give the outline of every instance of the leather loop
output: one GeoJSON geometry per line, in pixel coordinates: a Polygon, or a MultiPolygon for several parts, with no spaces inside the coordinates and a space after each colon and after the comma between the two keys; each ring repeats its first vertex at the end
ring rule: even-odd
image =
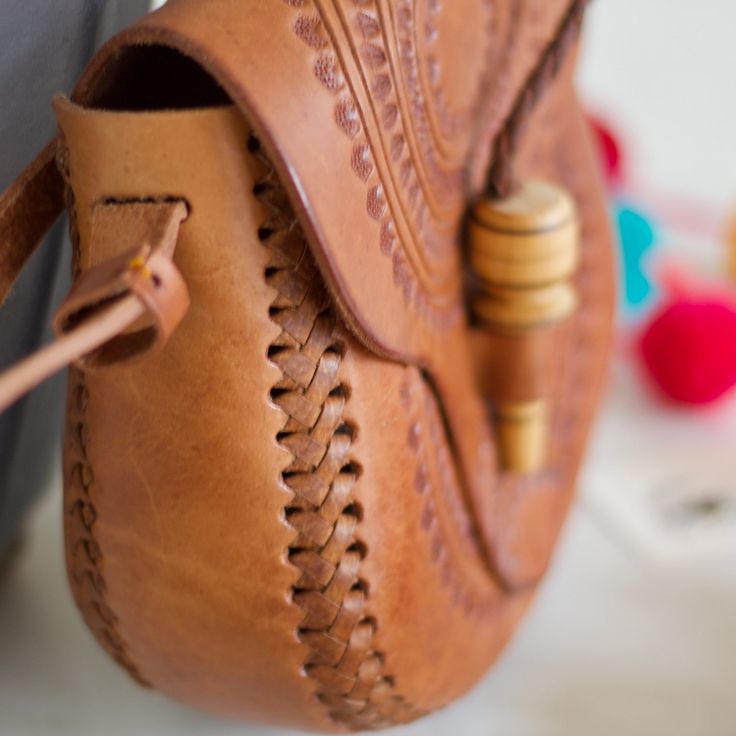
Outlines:
{"type": "Polygon", "coordinates": [[[67,334],[84,322],[95,317],[99,310],[130,294],[134,294],[146,308],[146,315],[123,334],[117,335],[100,347],[77,361],[79,368],[90,369],[129,360],[153,349],[160,349],[182,319],[189,305],[189,297],[185,282],[171,260],[180,223],[187,217],[187,205],[181,200],[169,201],[135,201],[122,203],[102,202],[93,207],[90,255],[89,263],[54,318],[54,327],[58,335],[67,334]]]}
{"type": "Polygon", "coordinates": [[[171,261],[181,222],[187,217],[187,206],[182,200],[171,201],[135,201],[124,203],[103,202],[93,207],[92,239],[90,252],[96,259],[107,257],[84,270],[55,316],[54,325],[59,337],[55,342],[14,366],[0,376],[0,411],[50,375],[72,362],[86,370],[129,360],[153,349],[161,348],[180,322],[189,307],[189,295],[183,278],[171,261]]]}
{"type": "Polygon", "coordinates": [[[156,349],[161,348],[175,330],[186,313],[190,304],[189,294],[184,279],[169,256],[160,249],[151,253],[146,264],[151,278],[136,278],[131,289],[145,305],[156,329],[156,349]]]}
{"type": "Polygon", "coordinates": [[[135,295],[145,308],[145,315],[139,319],[130,331],[115,336],[98,348],[76,361],[77,366],[86,370],[129,360],[153,349],[160,349],[182,319],[189,305],[189,297],[184,280],[168,256],[161,250],[152,251],[149,245],[143,245],[110,261],[106,261],[85,272],[56,313],[54,327],[59,337],[68,334],[84,323],[98,316],[100,312],[129,295],[135,295]]]}

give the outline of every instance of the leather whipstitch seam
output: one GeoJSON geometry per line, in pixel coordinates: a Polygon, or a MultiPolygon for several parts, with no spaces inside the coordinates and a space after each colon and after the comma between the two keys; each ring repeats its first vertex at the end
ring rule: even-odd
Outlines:
{"type": "Polygon", "coordinates": [[[264,276],[278,294],[270,306],[270,317],[282,330],[269,349],[269,359],[281,369],[282,377],[271,389],[270,398],[287,416],[276,441],[293,456],[282,476],[283,483],[295,494],[285,509],[286,518],[297,535],[288,552],[289,560],[301,574],[292,591],[293,602],[305,612],[297,634],[309,652],[303,671],[317,684],[316,695],[334,722],[353,729],[379,728],[412,720],[423,714],[396,693],[393,679],[384,672],[384,656],[372,646],[376,623],[366,612],[368,594],[366,581],[360,577],[360,566],[367,549],[357,536],[362,510],[354,498],[354,488],[362,470],[350,450],[355,429],[343,416],[350,392],[339,380],[338,370],[346,348],[337,335],[338,322],[303,235],[272,166],[253,135],[247,145],[265,173],[254,186],[254,195],[266,208],[268,214],[257,235],[272,254],[264,276]]]}
{"type": "MultiPolygon", "coordinates": [[[[65,510],[69,556],[69,573],[75,593],[75,599],[88,625],[105,650],[141,685],[149,686],[127,653],[125,644],[117,629],[118,619],[106,600],[107,585],[101,571],[102,553],[93,531],[97,513],[93,500],[94,474],[88,455],[89,429],[85,418],[89,396],[83,372],[73,367],[70,371],[67,419],[67,458],[71,469],[66,477],[65,510]]],[[[69,222],[69,232],[73,250],[73,268],[75,279],[79,274],[80,242],[73,191],[70,184],[68,150],[60,137],[57,159],[57,164],[65,183],[65,199],[69,222]]]]}

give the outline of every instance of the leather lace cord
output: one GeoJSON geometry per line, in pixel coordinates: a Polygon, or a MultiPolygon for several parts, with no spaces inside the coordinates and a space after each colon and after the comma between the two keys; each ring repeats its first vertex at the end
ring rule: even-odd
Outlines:
{"type": "Polygon", "coordinates": [[[552,40],[546,48],[516,100],[512,109],[501,131],[494,140],[492,161],[486,181],[486,192],[489,197],[496,198],[507,196],[515,187],[513,167],[515,154],[530,117],[551,82],[553,82],[566,58],[568,52],[578,39],[588,0],[573,0],[552,40]]]}
{"type": "Polygon", "coordinates": [[[95,320],[83,324],[68,334],[58,338],[48,345],[11,367],[0,376],[0,413],[30,390],[68,365],[75,362],[109,341],[143,316],[146,310],[142,302],[134,295],[130,295],[118,303],[111,306],[95,320]]]}

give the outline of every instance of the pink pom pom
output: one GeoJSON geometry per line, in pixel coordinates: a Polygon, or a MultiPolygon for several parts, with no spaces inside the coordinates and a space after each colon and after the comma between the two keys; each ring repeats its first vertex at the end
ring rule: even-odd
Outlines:
{"type": "Polygon", "coordinates": [[[641,358],[652,379],[664,394],[673,401],[687,404],[704,405],[717,400],[736,384],[736,311],[729,305],[716,301],[686,301],[673,302],[665,306],[650,322],[640,341],[641,358]]]}

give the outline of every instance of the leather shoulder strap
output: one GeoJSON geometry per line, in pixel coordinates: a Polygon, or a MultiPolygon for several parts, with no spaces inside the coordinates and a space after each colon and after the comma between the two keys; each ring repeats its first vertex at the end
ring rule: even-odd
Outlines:
{"type": "Polygon", "coordinates": [[[50,141],[19,177],[0,196],[0,305],[4,301],[23,267],[47,232],[64,210],[64,183],[55,162],[56,144],[55,140],[50,141]]]}

